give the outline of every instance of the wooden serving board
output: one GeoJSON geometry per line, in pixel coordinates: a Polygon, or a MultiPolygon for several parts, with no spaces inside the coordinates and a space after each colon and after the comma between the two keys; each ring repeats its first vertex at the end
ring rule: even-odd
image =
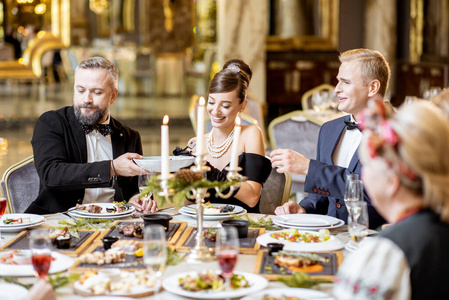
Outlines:
{"type": "MultiPolygon", "coordinates": [[[[142,225],[144,221],[115,221],[112,227],[102,232],[102,234],[97,238],[95,242],[101,244],[103,243],[102,240],[105,237],[114,236],[118,236],[122,239],[132,239],[140,241],[144,240],[134,237],[127,237],[120,233],[120,227],[126,225],[133,224],[142,225]]],[[[167,245],[175,245],[180,238],[182,234],[185,230],[187,226],[187,222],[169,222],[169,228],[166,232],[167,245]]]]}
{"type": "MultiPolygon", "coordinates": [[[[256,262],[254,272],[255,274],[259,274],[271,281],[275,281],[277,277],[282,276],[290,276],[293,272],[286,268],[281,269],[279,266],[274,263],[274,257],[269,255],[267,250],[260,250],[257,254],[256,262]]],[[[315,278],[319,278],[333,280],[336,273],[343,260],[343,255],[341,251],[336,251],[334,252],[313,252],[316,254],[324,257],[327,261],[323,265],[324,269],[321,272],[307,273],[310,277],[315,278]]]]}
{"type": "MultiPolygon", "coordinates": [[[[77,257],[81,255],[94,241],[97,236],[100,235],[100,231],[96,230],[95,231],[89,230],[78,230],[78,234],[80,235],[80,238],[72,238],[71,245],[69,249],[59,249],[53,246],[52,251],[56,251],[63,254],[67,255],[71,257],[77,257]]],[[[29,249],[29,239],[31,230],[26,230],[21,232],[14,238],[4,245],[0,250],[18,250],[29,249]]],[[[49,230],[41,230],[35,229],[32,231],[48,231],[49,230]]]]}
{"type": "MultiPolygon", "coordinates": [[[[265,232],[265,228],[253,228],[251,226],[248,230],[248,237],[239,239],[240,249],[240,253],[245,254],[256,254],[259,249],[260,249],[260,245],[256,241],[257,237],[265,232]]],[[[196,241],[197,227],[188,227],[188,228],[179,241],[176,246],[176,250],[180,252],[186,252],[195,247],[196,241]]],[[[209,248],[215,248],[215,242],[210,241],[205,238],[205,246],[209,248]]],[[[202,229],[205,230],[209,228],[207,227],[202,229]]]]}

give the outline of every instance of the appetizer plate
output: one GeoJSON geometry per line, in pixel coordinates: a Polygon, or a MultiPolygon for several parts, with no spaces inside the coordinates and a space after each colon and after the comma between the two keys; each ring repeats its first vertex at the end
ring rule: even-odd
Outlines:
{"type": "Polygon", "coordinates": [[[85,206],[94,205],[98,206],[102,208],[102,212],[100,213],[93,213],[73,207],[68,210],[71,212],[76,212],[77,214],[84,215],[90,217],[95,216],[93,217],[104,216],[112,216],[110,215],[116,216],[128,214],[133,213],[135,212],[135,208],[133,206],[129,206],[129,209],[125,211],[117,213],[108,213],[106,209],[115,207],[115,203],[90,203],[85,205],[85,206]]]}
{"type": "Polygon", "coordinates": [[[28,293],[28,290],[22,286],[15,284],[10,283],[0,282],[0,299],[5,300],[12,300],[25,299],[28,293]]]}
{"type": "MultiPolygon", "coordinates": [[[[234,210],[231,212],[226,212],[222,213],[218,212],[207,212],[207,211],[206,207],[203,215],[206,216],[206,215],[215,216],[230,215],[231,213],[236,214],[240,214],[244,209],[241,207],[236,205],[232,205],[230,206],[234,206],[234,210]]],[[[181,210],[187,213],[194,214],[196,215],[196,203],[192,205],[185,206],[180,209],[181,212],[181,210]]],[[[221,209],[221,208],[226,206],[228,204],[222,204],[214,203],[211,208],[214,209],[221,209]]]]}
{"type": "Polygon", "coordinates": [[[315,290],[310,289],[298,288],[276,288],[264,290],[255,294],[241,298],[241,300],[261,300],[265,297],[263,296],[279,297],[279,299],[285,299],[285,297],[293,297],[301,299],[311,299],[330,300],[334,299],[334,298],[323,292],[315,290]]]}
{"type": "MultiPolygon", "coordinates": [[[[34,270],[31,264],[22,265],[0,264],[0,276],[34,276],[34,270]]],[[[49,269],[49,274],[52,274],[64,271],[71,267],[75,261],[74,259],[66,255],[56,252],[52,252],[52,255],[55,260],[51,262],[50,271],[49,269]]],[[[0,252],[0,256],[6,255],[12,251],[4,251],[0,252]]]]}
{"type": "Polygon", "coordinates": [[[77,213],[79,212],[77,211],[69,211],[68,214],[72,217],[77,218],[81,218],[100,219],[116,219],[125,218],[130,216],[134,213],[135,209],[125,214],[115,215],[117,214],[94,214],[90,216],[77,213]]]}
{"type": "MultiPolygon", "coordinates": [[[[161,172],[161,156],[149,156],[142,159],[133,159],[135,163],[144,169],[150,172],[161,172]]],[[[175,172],[182,168],[188,167],[194,163],[195,157],[191,156],[169,156],[169,172],[175,172]]]]}
{"type": "MultiPolygon", "coordinates": [[[[280,243],[284,244],[283,250],[288,251],[304,251],[308,252],[319,251],[333,251],[338,250],[344,248],[345,244],[341,240],[334,236],[330,236],[329,240],[322,242],[313,242],[307,243],[302,241],[298,242],[292,242],[284,240],[280,240],[272,237],[271,235],[275,233],[285,232],[289,232],[292,230],[280,230],[282,231],[277,231],[266,233],[262,235],[257,238],[257,242],[261,245],[266,247],[268,243],[280,243]]],[[[307,231],[299,231],[299,233],[308,233],[312,234],[317,235],[317,232],[307,231]]]]}
{"type": "Polygon", "coordinates": [[[197,272],[183,272],[185,273],[176,274],[165,278],[162,285],[164,289],[174,294],[186,297],[197,299],[215,299],[236,298],[255,293],[264,289],[268,285],[268,281],[263,277],[252,273],[240,272],[235,272],[235,274],[242,275],[244,276],[246,280],[250,283],[250,287],[244,288],[228,291],[214,291],[208,290],[193,292],[182,289],[179,285],[179,279],[188,276],[186,275],[195,276],[197,272]]]}
{"type": "Polygon", "coordinates": [[[345,223],[343,220],[339,220],[339,223],[338,223],[334,225],[327,226],[309,227],[308,226],[302,227],[304,226],[286,225],[285,223],[281,223],[275,220],[273,220],[273,222],[274,224],[285,228],[289,228],[301,230],[312,230],[329,229],[333,229],[338,228],[346,224],[345,223]]]}
{"type": "Polygon", "coordinates": [[[4,214],[2,218],[0,220],[0,231],[5,232],[18,232],[28,228],[39,226],[45,222],[45,218],[44,217],[40,215],[30,214],[4,214]],[[21,218],[29,218],[31,222],[19,224],[4,224],[3,221],[7,219],[18,219],[21,218]]]}
{"type": "Polygon", "coordinates": [[[289,215],[284,215],[274,216],[273,220],[280,224],[291,225],[289,226],[311,227],[327,227],[338,224],[341,220],[331,216],[315,214],[287,214],[289,215]]]}
{"type": "MultiPolygon", "coordinates": [[[[233,217],[232,215],[228,214],[223,214],[219,215],[203,215],[203,220],[208,221],[215,221],[228,219],[232,219],[233,217]]],[[[195,213],[190,213],[186,212],[181,209],[179,211],[180,214],[196,219],[197,218],[197,214],[195,213]]],[[[245,209],[239,213],[235,215],[239,215],[237,216],[243,215],[247,212],[245,209]]]]}

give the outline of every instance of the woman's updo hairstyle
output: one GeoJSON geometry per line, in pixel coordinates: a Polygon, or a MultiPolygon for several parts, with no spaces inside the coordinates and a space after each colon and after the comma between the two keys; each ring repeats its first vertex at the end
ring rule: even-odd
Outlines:
{"type": "Polygon", "coordinates": [[[395,170],[401,180],[402,185],[410,190],[423,196],[424,200],[424,207],[430,209],[439,214],[444,222],[449,223],[449,124],[440,110],[430,102],[420,101],[404,105],[389,119],[379,123],[378,128],[385,134],[379,134],[375,143],[370,133],[366,136],[362,153],[363,157],[381,157],[391,169],[395,170]],[[419,189],[415,184],[419,181],[419,189]]]}
{"type": "Polygon", "coordinates": [[[220,72],[216,73],[210,83],[209,88],[209,94],[218,93],[226,93],[231,91],[236,90],[236,94],[239,99],[241,104],[246,98],[247,91],[250,81],[252,77],[252,71],[249,65],[242,60],[238,59],[231,59],[224,64],[223,68],[220,72]]]}

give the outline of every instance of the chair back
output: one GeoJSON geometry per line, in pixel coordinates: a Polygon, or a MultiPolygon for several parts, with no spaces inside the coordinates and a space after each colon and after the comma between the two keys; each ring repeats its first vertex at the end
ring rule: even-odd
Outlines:
{"type": "Polygon", "coordinates": [[[301,99],[302,108],[303,110],[312,109],[313,107],[313,97],[314,97],[316,93],[320,93],[321,92],[326,91],[329,93],[329,97],[333,92],[335,87],[333,85],[327,84],[322,84],[304,93],[301,99]]]}
{"type": "MultiPolygon", "coordinates": [[[[191,121],[192,126],[195,132],[196,132],[197,128],[197,113],[199,102],[199,98],[201,98],[197,95],[193,95],[190,102],[189,109],[189,117],[191,121]]],[[[255,125],[259,126],[259,124],[257,120],[248,114],[242,113],[240,115],[242,125],[255,125]]],[[[206,113],[205,119],[206,125],[205,123],[205,128],[206,132],[210,132],[212,128],[212,125],[209,117],[206,113]]]]}
{"type": "Polygon", "coordinates": [[[6,170],[3,176],[3,180],[5,181],[8,204],[7,209],[7,213],[23,213],[28,207],[38,196],[40,180],[34,163],[34,157],[31,156],[13,165],[6,170]]]}
{"type": "Polygon", "coordinates": [[[261,194],[260,207],[260,212],[264,214],[274,214],[275,208],[283,204],[288,201],[290,194],[292,183],[292,178],[290,173],[278,173],[275,168],[273,168],[266,182],[264,183],[261,194]]]}
{"type": "MultiPolygon", "coordinates": [[[[319,131],[323,122],[320,120],[302,111],[295,111],[274,119],[269,125],[268,129],[271,146],[273,150],[277,148],[290,149],[300,153],[310,159],[316,158],[316,153],[319,131]]],[[[301,175],[293,175],[292,193],[303,192],[304,186],[305,176],[301,175]]]]}

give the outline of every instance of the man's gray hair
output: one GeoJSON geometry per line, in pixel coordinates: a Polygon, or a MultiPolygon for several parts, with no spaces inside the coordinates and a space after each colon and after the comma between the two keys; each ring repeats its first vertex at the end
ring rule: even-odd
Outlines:
{"type": "Polygon", "coordinates": [[[111,62],[105,58],[101,57],[92,57],[82,61],[75,69],[75,73],[80,69],[103,69],[107,71],[111,76],[114,88],[117,89],[119,72],[116,66],[111,62]]]}

